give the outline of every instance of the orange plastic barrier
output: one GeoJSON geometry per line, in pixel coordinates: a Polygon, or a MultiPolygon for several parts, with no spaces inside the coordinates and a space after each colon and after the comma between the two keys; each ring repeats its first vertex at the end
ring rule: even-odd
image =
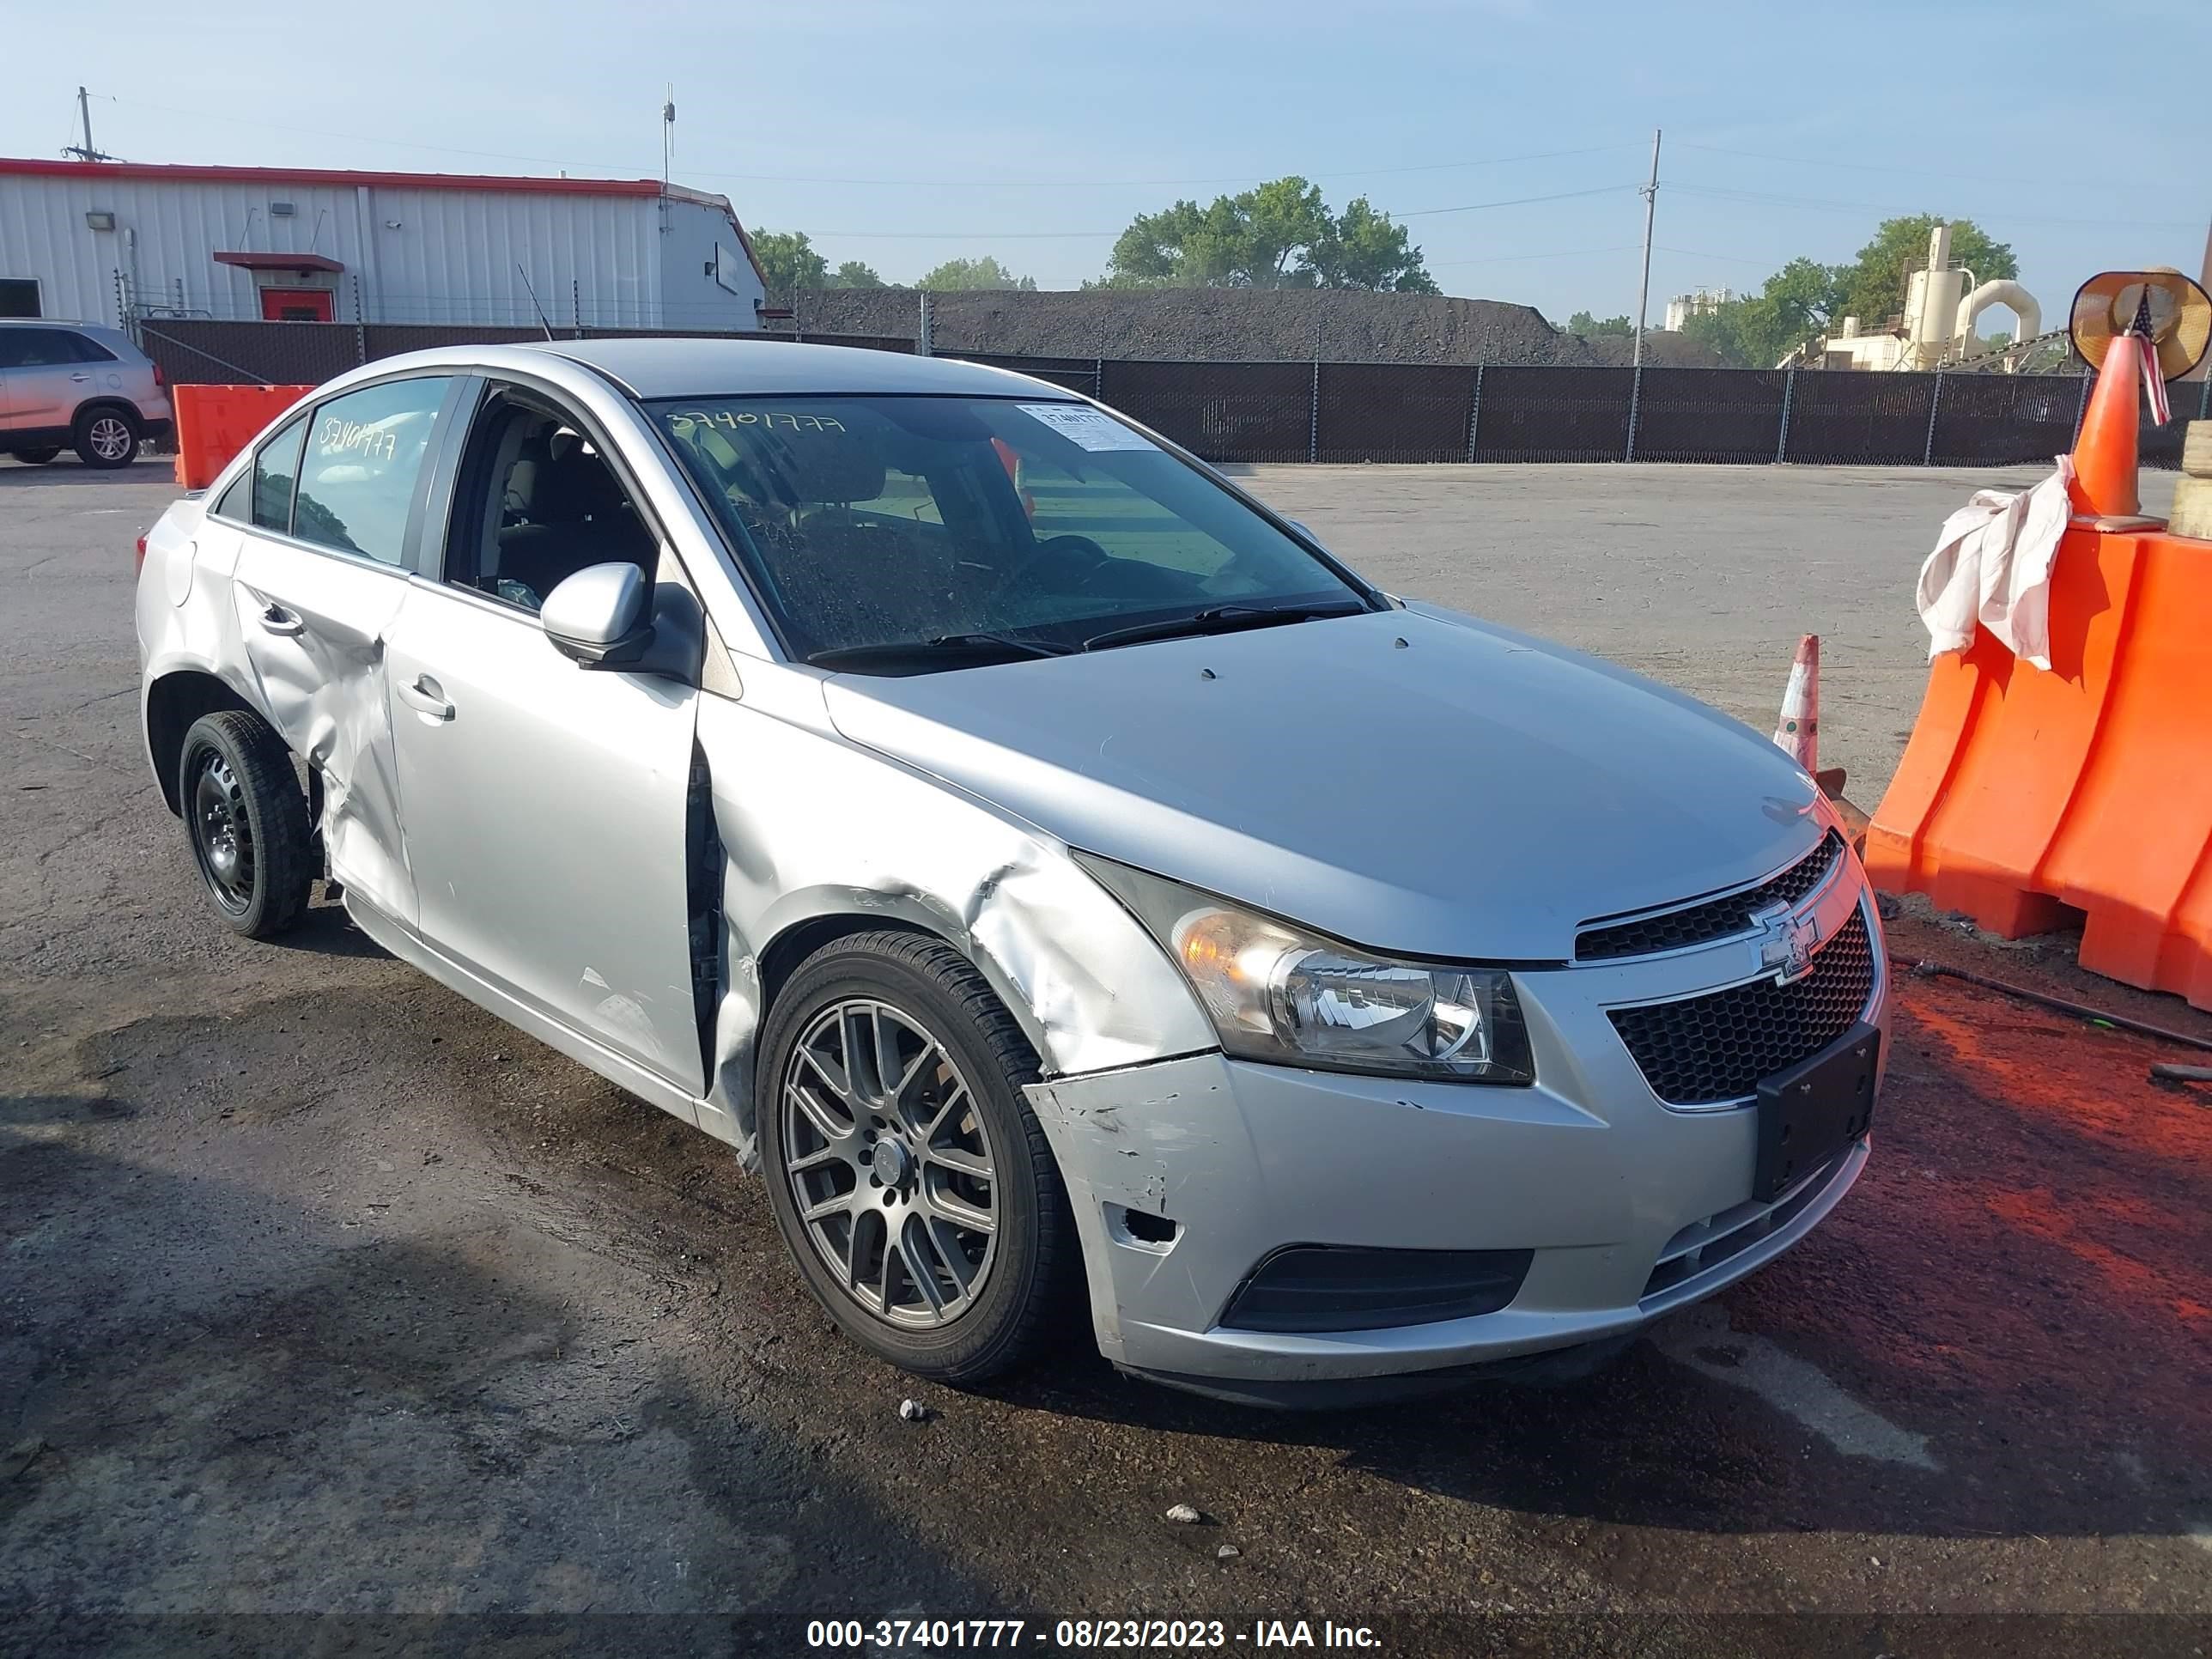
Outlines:
{"type": "Polygon", "coordinates": [[[2008,939],[2051,928],[2063,920],[2062,904],[2084,912],[2081,965],[2128,984],[2182,994],[2195,1006],[2212,1008],[2212,544],[2150,530],[2100,531],[2076,522],[2056,555],[2049,608],[2051,672],[2020,662],[1984,630],[1966,653],[1936,659],[1910,745],[1869,830],[1864,862],[1879,887],[1921,892],[2008,939]]]}
{"type": "Polygon", "coordinates": [[[262,430],[316,389],[310,386],[181,385],[170,388],[176,434],[175,481],[179,487],[192,489],[206,489],[234,456],[253,441],[262,430]]]}

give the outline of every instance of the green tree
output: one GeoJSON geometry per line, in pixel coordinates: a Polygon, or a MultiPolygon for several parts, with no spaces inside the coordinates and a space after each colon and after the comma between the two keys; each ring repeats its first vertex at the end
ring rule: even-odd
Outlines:
{"type": "Polygon", "coordinates": [[[1330,222],[1328,233],[1310,255],[1321,287],[1432,294],[1440,290],[1425,269],[1419,249],[1411,245],[1409,230],[1372,208],[1366,197],[1356,198],[1330,222]]]}
{"type": "Polygon", "coordinates": [[[998,290],[1035,291],[1038,286],[1032,276],[1017,276],[991,255],[974,258],[957,258],[945,261],[916,280],[915,288],[927,291],[998,290]]]}
{"type": "Polygon", "coordinates": [[[1432,293],[1437,291],[1407,233],[1361,197],[1333,216],[1316,185],[1291,175],[1204,205],[1183,199],[1160,211],[1138,216],[1117,239],[1099,287],[1164,287],[1352,288],[1432,293]]]}
{"type": "Polygon", "coordinates": [[[1583,310],[1571,314],[1566,325],[1567,332],[1583,337],[1603,335],[1632,336],[1634,331],[1632,320],[1626,313],[1602,319],[1596,319],[1589,311],[1583,310]]]}
{"type": "Polygon", "coordinates": [[[827,286],[848,289],[876,289],[888,286],[877,271],[862,261],[848,260],[840,264],[827,280],[827,286]]]}
{"type": "Polygon", "coordinates": [[[1801,256],[1768,278],[1759,293],[1692,316],[1685,321],[1682,336],[1712,349],[1728,366],[1770,368],[1796,348],[1825,331],[1836,316],[1837,270],[1801,256]]]}
{"type": "Polygon", "coordinates": [[[798,289],[828,286],[829,268],[825,258],[813,249],[808,236],[803,232],[755,231],[751,236],[752,249],[763,272],[769,297],[773,301],[787,301],[798,289]]]}
{"type": "MultiPolygon", "coordinates": [[[[1834,317],[1857,316],[1869,330],[1880,328],[1887,318],[1903,312],[1910,272],[1925,266],[1930,232],[1943,220],[1934,215],[1917,215],[1885,220],[1853,262],[1833,270],[1834,317]]],[[[1970,220],[1951,219],[1951,263],[1972,271],[1977,282],[2018,276],[2018,263],[2010,246],[1996,241],[1970,220]]]]}

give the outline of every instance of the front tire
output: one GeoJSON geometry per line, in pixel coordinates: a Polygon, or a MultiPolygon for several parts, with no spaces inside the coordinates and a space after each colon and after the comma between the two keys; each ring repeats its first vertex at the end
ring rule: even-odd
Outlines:
{"type": "Polygon", "coordinates": [[[277,734],[256,714],[233,709],[204,716],[187,731],[180,756],[178,794],[196,865],[219,915],[234,931],[249,937],[271,939],[294,926],[307,906],[314,871],[306,799],[296,781],[289,751],[277,734]]]}
{"type": "Polygon", "coordinates": [[[62,452],[60,447],[42,447],[13,452],[16,459],[26,465],[47,465],[57,459],[62,452]]]}
{"type": "Polygon", "coordinates": [[[1036,1056],[1018,1025],[972,964],[944,942],[916,933],[877,932],[837,940],[805,960],[778,996],[763,1033],[755,1101],[764,1170],[775,1221],[811,1291],[848,1335],[878,1356],[914,1374],[959,1385],[980,1382],[1021,1364],[1063,1310],[1081,1301],[1080,1258],[1065,1191],[1045,1138],[1019,1090],[1039,1077],[1036,1056]]]}
{"type": "Polygon", "coordinates": [[[125,467],[136,459],[140,443],[138,422],[114,407],[100,407],[82,411],[76,419],[72,431],[72,445],[82,465],[101,470],[125,467]]]}

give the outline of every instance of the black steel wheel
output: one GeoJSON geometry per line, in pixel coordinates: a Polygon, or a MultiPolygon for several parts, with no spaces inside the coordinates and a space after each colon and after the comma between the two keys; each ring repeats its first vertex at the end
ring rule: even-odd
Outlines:
{"type": "Polygon", "coordinates": [[[1079,1251],[1056,1164],[1020,1090],[1038,1077],[1036,1057],[1018,1026],[972,964],[943,941],[918,933],[882,931],[836,940],[802,963],[775,1000],[759,1048],[756,1114],[772,1209],[783,1237],[813,1293],[847,1334],[884,1359],[917,1374],[957,1383],[977,1382],[1018,1364],[1061,1310],[1083,1305],[1079,1251]]]}
{"type": "Polygon", "coordinates": [[[194,860],[218,912],[234,931],[255,938],[270,939],[292,927],[306,907],[313,875],[307,805],[283,743],[264,720],[244,711],[228,711],[202,717],[187,731],[179,763],[179,798],[194,860]]]}

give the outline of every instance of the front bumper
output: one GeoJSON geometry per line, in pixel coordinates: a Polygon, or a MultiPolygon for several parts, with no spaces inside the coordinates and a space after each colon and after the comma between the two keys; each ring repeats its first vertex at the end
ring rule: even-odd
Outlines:
{"type": "MultiPolygon", "coordinates": [[[[1246,1062],[1215,1052],[1031,1085],[1027,1093],[1065,1176],[1085,1250],[1097,1341],[1115,1364],[1196,1386],[1239,1381],[1277,1386],[1455,1370],[1625,1336],[1660,1315],[1713,1293],[1787,1250],[1832,1211],[1866,1164],[1869,1140],[1853,1142],[1771,1205],[1752,1201],[1757,1109],[1749,1103],[1682,1110],[1656,1097],[1607,1018],[1608,1008],[1698,994],[1757,976],[1760,964],[1740,939],[1663,956],[1515,975],[1540,1081],[1521,1089],[1358,1076],[1246,1062]],[[1533,1251],[1517,1295],[1497,1312],[1374,1329],[1299,1334],[1227,1328],[1222,1316],[1255,1267],[1276,1250],[1304,1243],[1383,1249],[1533,1251]]],[[[1838,907],[1858,906],[1873,936],[1877,971],[1863,1017],[1888,1037],[1887,983],[1872,899],[1853,860],[1838,907]]]]}

